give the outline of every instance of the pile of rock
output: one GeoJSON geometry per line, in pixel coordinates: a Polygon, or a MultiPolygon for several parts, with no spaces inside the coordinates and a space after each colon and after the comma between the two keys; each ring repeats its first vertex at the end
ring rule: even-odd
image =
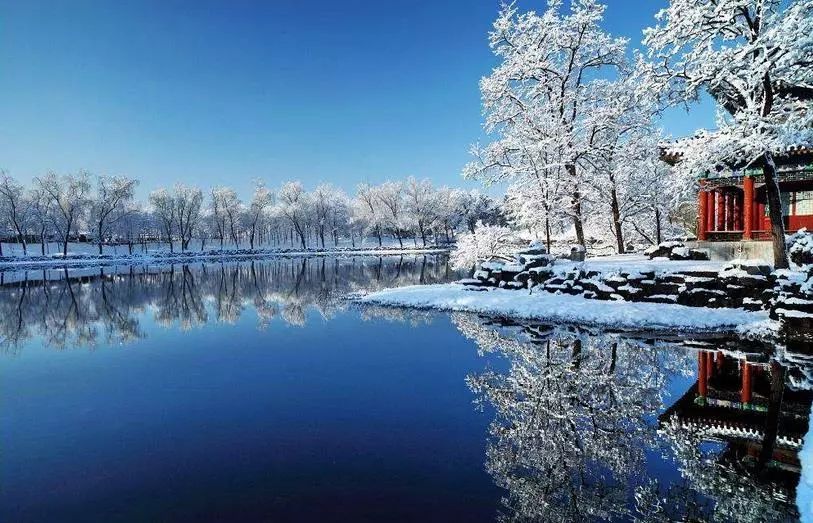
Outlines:
{"type": "Polygon", "coordinates": [[[685,244],[679,241],[667,241],[651,247],[643,251],[650,259],[659,258],[667,258],[671,260],[709,260],[708,253],[704,251],[695,249],[691,249],[685,246],[685,244]]]}
{"type": "Polygon", "coordinates": [[[769,301],[775,296],[774,289],[777,279],[772,273],[769,265],[745,262],[734,262],[727,265],[720,271],[701,271],[657,273],[653,270],[637,271],[623,271],[606,274],[577,267],[560,274],[554,274],[551,257],[538,251],[527,250],[518,254],[516,259],[508,263],[493,261],[484,263],[471,279],[460,282],[475,288],[491,287],[538,290],[554,293],[583,296],[589,299],[680,304],[690,306],[744,308],[748,310],[761,310],[767,308],[769,301]]]}
{"type": "Polygon", "coordinates": [[[813,265],[809,265],[806,272],[776,271],[775,291],[770,301],[770,318],[784,320],[785,324],[803,331],[813,331],[813,265]]]}
{"type": "Polygon", "coordinates": [[[561,292],[569,294],[580,294],[591,299],[663,303],[673,303],[690,306],[721,307],[740,307],[750,310],[763,310],[772,294],[773,283],[768,265],[732,263],[719,272],[709,271],[676,272],[657,274],[653,271],[624,271],[603,275],[594,271],[575,269],[561,276],[552,278],[540,284],[547,292],[561,292]]]}
{"type": "Polygon", "coordinates": [[[549,254],[544,244],[540,242],[532,242],[527,248],[518,252],[512,260],[494,259],[482,263],[471,279],[466,279],[459,282],[472,287],[495,287],[513,289],[527,288],[529,279],[539,279],[541,274],[550,277],[552,273],[550,269],[555,258],[549,254]]]}
{"type": "Polygon", "coordinates": [[[787,238],[788,252],[790,258],[792,262],[799,266],[805,266],[813,264],[813,234],[804,228],[791,235],[787,238]]]}

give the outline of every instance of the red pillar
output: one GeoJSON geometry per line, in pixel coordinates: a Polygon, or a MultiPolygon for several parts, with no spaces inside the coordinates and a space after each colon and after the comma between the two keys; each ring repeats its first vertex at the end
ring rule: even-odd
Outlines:
{"type": "Polygon", "coordinates": [[[743,229],[742,201],[742,194],[738,191],[736,191],[733,196],[733,219],[734,221],[733,226],[733,230],[742,231],[743,229]]]}
{"type": "Polygon", "coordinates": [[[703,189],[701,181],[701,188],[698,194],[698,230],[697,234],[698,240],[703,241],[707,240],[707,217],[708,193],[703,189]]]}
{"type": "Polygon", "coordinates": [[[744,404],[750,404],[752,397],[751,370],[751,365],[746,362],[748,361],[742,361],[742,375],[741,398],[741,402],[744,404]]]}
{"type": "Polygon", "coordinates": [[[753,215],[754,201],[754,177],[746,176],[743,181],[743,239],[748,240],[752,239],[753,235],[752,233],[754,217],[753,215]]]}
{"type": "Polygon", "coordinates": [[[733,192],[729,189],[726,193],[726,203],[725,226],[725,230],[730,231],[734,230],[734,200],[735,200],[733,192]]]}
{"type": "Polygon", "coordinates": [[[707,362],[706,353],[701,350],[698,354],[698,393],[700,397],[705,398],[707,394],[707,362]]]}
{"type": "Polygon", "coordinates": [[[712,190],[708,192],[707,199],[707,222],[706,231],[709,232],[715,231],[715,218],[716,208],[715,204],[716,192],[712,190]]]}
{"type": "Polygon", "coordinates": [[[715,231],[724,231],[724,206],[723,195],[721,190],[717,190],[715,194],[715,231]]]}

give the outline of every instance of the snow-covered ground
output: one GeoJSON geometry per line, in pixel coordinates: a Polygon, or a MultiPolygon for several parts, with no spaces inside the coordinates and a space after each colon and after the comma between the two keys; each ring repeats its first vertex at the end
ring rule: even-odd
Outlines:
{"type": "Polygon", "coordinates": [[[475,291],[458,284],[412,286],[385,290],[358,297],[359,302],[369,304],[449,311],[469,312],[557,323],[586,324],[631,330],[686,331],[731,331],[762,323],[767,319],[767,312],[749,312],[739,309],[715,309],[667,304],[623,302],[591,300],[578,296],[553,294],[542,291],[536,294],[520,291],[491,288],[483,291],[475,291]]]}
{"type": "Polygon", "coordinates": [[[638,272],[653,270],[659,273],[702,271],[718,271],[728,262],[720,261],[683,261],[669,260],[665,258],[658,258],[651,260],[646,256],[641,254],[624,254],[589,258],[584,262],[574,262],[563,260],[557,260],[553,267],[555,272],[562,273],[581,265],[587,270],[596,270],[606,274],[623,271],[638,272]]]}

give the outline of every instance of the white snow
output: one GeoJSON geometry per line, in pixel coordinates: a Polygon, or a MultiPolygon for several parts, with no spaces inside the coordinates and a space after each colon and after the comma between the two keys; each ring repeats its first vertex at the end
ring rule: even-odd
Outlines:
{"type": "Polygon", "coordinates": [[[415,308],[478,313],[544,321],[599,325],[625,329],[685,331],[689,330],[712,331],[729,330],[749,324],[756,324],[767,319],[767,312],[748,312],[741,309],[715,309],[643,302],[619,302],[591,300],[582,297],[543,292],[531,294],[499,289],[491,289],[486,292],[470,292],[458,284],[411,286],[381,291],[357,298],[362,303],[415,308]]]}
{"type": "Polygon", "coordinates": [[[589,258],[584,262],[573,262],[566,260],[557,260],[552,268],[557,273],[564,273],[577,267],[582,267],[588,271],[595,270],[606,274],[617,272],[641,273],[651,271],[658,273],[707,271],[720,271],[727,262],[722,261],[670,260],[666,258],[658,258],[650,260],[647,256],[635,254],[623,254],[600,257],[589,258]]]}

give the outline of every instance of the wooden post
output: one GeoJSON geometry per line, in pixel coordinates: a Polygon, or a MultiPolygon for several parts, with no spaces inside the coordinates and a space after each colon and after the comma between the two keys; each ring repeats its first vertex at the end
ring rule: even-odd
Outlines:
{"type": "Polygon", "coordinates": [[[753,214],[754,200],[754,179],[750,176],[746,176],[743,181],[743,190],[744,194],[743,199],[743,240],[751,240],[753,236],[752,230],[754,218],[753,214]]]}
{"type": "Polygon", "coordinates": [[[730,231],[734,230],[734,194],[730,189],[726,191],[726,203],[725,226],[725,230],[730,231]]]}
{"type": "Polygon", "coordinates": [[[698,193],[698,227],[697,236],[699,241],[705,241],[707,238],[707,224],[708,216],[707,218],[708,193],[704,190],[702,181],[701,183],[701,187],[698,193]]]}
{"type": "Polygon", "coordinates": [[[716,211],[715,204],[715,190],[709,190],[707,197],[707,222],[706,231],[711,232],[715,231],[715,215],[716,211]]]}

